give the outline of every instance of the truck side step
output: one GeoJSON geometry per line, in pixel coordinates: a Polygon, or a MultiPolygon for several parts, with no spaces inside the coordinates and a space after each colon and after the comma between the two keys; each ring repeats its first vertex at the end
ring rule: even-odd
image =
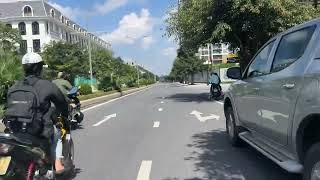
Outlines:
{"type": "Polygon", "coordinates": [[[302,173],[303,171],[303,164],[302,166],[299,162],[293,161],[294,160],[288,158],[276,151],[271,148],[267,145],[262,142],[257,140],[252,136],[250,132],[243,132],[239,134],[239,136],[240,138],[249,144],[261,153],[277,164],[282,168],[291,173],[302,173]]]}

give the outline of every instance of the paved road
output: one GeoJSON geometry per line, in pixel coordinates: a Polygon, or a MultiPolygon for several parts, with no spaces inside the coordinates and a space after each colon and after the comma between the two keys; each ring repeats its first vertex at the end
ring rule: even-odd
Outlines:
{"type": "Polygon", "coordinates": [[[208,94],[209,88],[203,85],[187,86],[176,84],[159,84],[149,89],[85,111],[86,118],[82,128],[74,132],[76,151],[76,165],[78,169],[78,173],[75,179],[86,180],[214,180],[300,180],[299,176],[288,173],[250,147],[234,148],[229,145],[225,131],[225,119],[223,115],[223,103],[208,101],[208,94]],[[201,123],[196,116],[189,114],[194,110],[202,112],[202,117],[213,115],[220,116],[220,120],[212,119],[201,123]]]}

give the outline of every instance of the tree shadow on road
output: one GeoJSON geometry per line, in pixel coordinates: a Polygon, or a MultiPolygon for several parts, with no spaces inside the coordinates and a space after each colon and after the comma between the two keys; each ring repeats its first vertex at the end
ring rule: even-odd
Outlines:
{"type": "MultiPolygon", "coordinates": [[[[240,148],[231,147],[228,140],[225,130],[214,130],[212,131],[193,135],[193,143],[187,145],[194,150],[189,157],[185,158],[186,160],[195,162],[195,171],[200,171],[206,174],[206,179],[213,180],[298,180],[302,177],[287,172],[252,148],[248,146],[240,148]]],[[[196,180],[197,178],[192,179],[196,180]]]]}
{"type": "Polygon", "coordinates": [[[213,100],[210,100],[209,95],[209,93],[202,93],[198,94],[192,93],[178,93],[167,97],[166,99],[171,99],[177,102],[184,102],[182,103],[189,102],[195,102],[199,103],[206,102],[210,102],[213,100]]]}

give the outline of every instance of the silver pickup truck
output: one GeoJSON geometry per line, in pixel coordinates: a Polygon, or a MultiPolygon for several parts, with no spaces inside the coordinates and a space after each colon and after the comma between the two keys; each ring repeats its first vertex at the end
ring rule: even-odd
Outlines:
{"type": "Polygon", "coordinates": [[[226,119],[227,132],[232,145],[237,146],[245,142],[252,146],[286,170],[293,173],[303,173],[304,180],[320,180],[320,19],[316,19],[288,30],[269,40],[258,52],[243,73],[238,67],[230,68],[227,72],[227,77],[239,80],[231,85],[229,91],[225,94],[224,108],[226,119]]]}

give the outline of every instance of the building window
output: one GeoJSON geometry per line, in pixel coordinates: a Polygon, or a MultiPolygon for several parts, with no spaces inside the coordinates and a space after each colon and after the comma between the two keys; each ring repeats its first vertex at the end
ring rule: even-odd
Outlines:
{"type": "Polygon", "coordinates": [[[32,25],[32,34],[35,35],[39,35],[39,23],[37,22],[33,22],[32,25]]]}
{"type": "Polygon", "coordinates": [[[20,22],[18,25],[19,30],[21,35],[26,35],[26,24],[24,22],[20,22]]]}
{"type": "Polygon", "coordinates": [[[52,18],[55,18],[55,12],[52,8],[50,12],[52,18]]]}
{"type": "Polygon", "coordinates": [[[34,40],[33,41],[33,52],[40,52],[41,48],[40,43],[40,39],[36,39],[34,40]]]}
{"type": "Polygon", "coordinates": [[[64,23],[65,23],[65,17],[63,16],[61,16],[61,22],[64,23]]]}
{"type": "Polygon", "coordinates": [[[27,47],[27,41],[26,40],[22,40],[20,44],[20,53],[23,54],[27,53],[27,49],[28,45],[27,47]]]}
{"type": "Polygon", "coordinates": [[[46,33],[49,34],[49,23],[47,21],[46,26],[46,33]]]}
{"type": "Polygon", "coordinates": [[[23,16],[33,16],[32,8],[29,6],[25,6],[23,9],[23,16]]]}

